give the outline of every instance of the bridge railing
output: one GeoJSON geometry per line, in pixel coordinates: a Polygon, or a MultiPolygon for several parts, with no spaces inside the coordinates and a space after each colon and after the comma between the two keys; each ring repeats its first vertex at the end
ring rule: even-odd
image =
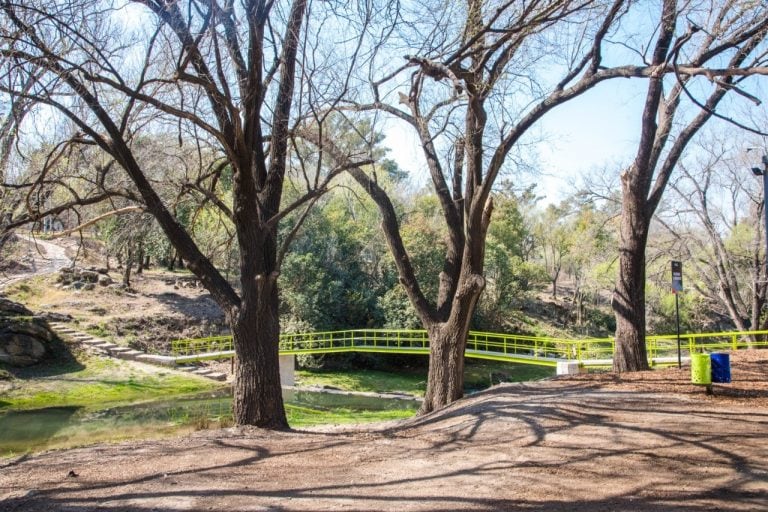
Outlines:
{"type": "Polygon", "coordinates": [[[280,336],[279,349],[281,353],[290,354],[304,353],[321,350],[329,352],[336,351],[345,351],[357,348],[384,349],[391,352],[404,351],[411,352],[415,350],[428,351],[429,347],[429,342],[426,331],[420,330],[359,329],[355,330],[334,331],[314,333],[284,334],[280,336]]]}
{"type": "Polygon", "coordinates": [[[223,335],[221,336],[193,339],[182,339],[172,341],[171,347],[173,356],[188,356],[206,353],[210,353],[225,352],[234,350],[233,339],[231,335],[223,335]]]}
{"type": "MultiPolygon", "coordinates": [[[[562,359],[584,361],[604,361],[612,358],[615,346],[613,338],[566,339],[470,331],[466,346],[468,353],[505,358],[517,357],[535,360],[549,360],[562,359]]],[[[429,340],[425,330],[372,329],[351,330],[289,334],[280,335],[279,350],[283,354],[318,353],[350,351],[384,351],[392,353],[429,353],[429,340]]],[[[681,334],[682,348],[690,353],[718,350],[734,350],[753,347],[768,347],[768,331],[745,331],[737,332],[681,334]]],[[[176,356],[193,356],[199,354],[211,354],[234,351],[232,335],[205,338],[176,340],[172,342],[172,353],[176,356]]],[[[672,357],[677,355],[677,335],[654,335],[645,338],[649,359],[672,357]]]]}
{"type": "MultiPolygon", "coordinates": [[[[719,350],[736,350],[748,348],[768,347],[768,331],[763,330],[759,331],[736,331],[716,333],[701,333],[681,334],[681,348],[690,353],[709,352],[719,350]]],[[[646,337],[646,342],[649,358],[668,357],[674,357],[677,353],[677,337],[675,333],[666,335],[654,335],[646,337]]]]}
{"type": "Polygon", "coordinates": [[[470,331],[467,343],[467,349],[478,352],[496,353],[507,356],[524,356],[532,358],[561,359],[576,359],[599,358],[605,353],[612,354],[613,348],[612,340],[608,338],[602,339],[583,339],[579,340],[571,339],[529,336],[525,335],[492,333],[470,331]]]}

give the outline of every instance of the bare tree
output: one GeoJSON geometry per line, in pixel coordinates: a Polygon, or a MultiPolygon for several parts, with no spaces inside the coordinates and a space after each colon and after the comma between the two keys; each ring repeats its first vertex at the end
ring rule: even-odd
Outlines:
{"type": "Polygon", "coordinates": [[[744,151],[738,152],[711,137],[699,142],[699,157],[691,162],[681,162],[678,168],[678,177],[669,183],[675,197],[667,209],[666,216],[672,216],[671,221],[663,223],[677,240],[676,250],[692,268],[694,278],[690,280],[690,286],[705,299],[707,305],[715,312],[730,319],[737,329],[743,331],[768,329],[768,317],[763,310],[767,300],[768,282],[766,274],[763,225],[762,218],[764,205],[759,183],[744,176],[749,165],[744,151]]]}
{"type": "MultiPolygon", "coordinates": [[[[287,424],[281,396],[278,360],[279,325],[277,279],[283,254],[298,225],[280,239],[278,226],[289,213],[305,211],[343,168],[327,169],[321,156],[309,161],[292,157],[292,127],[308,118],[316,131],[322,131],[326,113],[347,93],[349,69],[355,65],[359,48],[352,31],[363,32],[369,6],[329,2],[256,0],[243,2],[196,0],[169,3],[162,0],[138,0],[116,9],[98,0],[46,1],[2,1],[1,57],[0,85],[10,97],[31,99],[58,112],[79,131],[72,141],[98,146],[130,179],[136,202],[155,218],[183,260],[216,300],[231,325],[236,353],[234,409],[236,423],[283,429],[287,424]],[[136,148],[142,137],[152,137],[175,130],[180,144],[199,155],[198,177],[189,191],[200,194],[229,215],[234,226],[240,258],[239,290],[232,286],[203,253],[160,194],[136,148]],[[283,186],[288,172],[296,172],[304,191],[288,204],[282,204],[283,186]],[[232,173],[231,205],[221,201],[215,185],[224,168],[232,173]],[[18,86],[31,76],[39,76],[30,92],[18,86]],[[344,33],[328,28],[345,25],[344,33]]],[[[359,164],[361,160],[346,154],[346,160],[359,164]]]]}
{"type": "MultiPolygon", "coordinates": [[[[646,40],[658,40],[650,62],[639,47],[640,63],[609,66],[604,57],[611,37],[621,37],[622,22],[634,4],[620,0],[610,3],[595,1],[543,0],[524,3],[471,0],[465,4],[429,5],[401,22],[397,48],[413,46],[416,55],[406,55],[399,68],[376,61],[370,72],[371,99],[349,106],[351,111],[384,113],[410,128],[419,142],[443,216],[447,248],[436,297],[427,297],[416,277],[400,233],[397,213],[376,177],[356,168],[350,171],[376,202],[383,217],[383,228],[398,269],[400,279],[430,338],[430,365],[426,396],[420,412],[426,413],[450,403],[463,395],[463,354],[471,317],[486,281],[483,276],[485,239],[493,208],[491,193],[499,175],[519,165],[519,152],[532,128],[547,112],[611,78],[645,77],[654,84],[652,96],[663,89],[664,76],[676,74],[683,85],[699,74],[709,76],[719,89],[726,90],[734,84],[733,75],[744,77],[767,71],[763,68],[743,68],[746,57],[732,59],[724,69],[708,69],[702,65],[730,51],[746,56],[761,42],[766,20],[748,9],[749,22],[723,38],[718,27],[708,50],[683,52],[693,37],[687,33],[674,37],[678,11],[674,2],[664,2],[658,18],[663,30],[642,34],[646,40]]],[[[643,301],[626,303],[627,314],[644,318],[643,301]]],[[[626,360],[625,343],[619,343],[618,361],[626,360]]],[[[630,369],[619,363],[618,369],[630,369]]],[[[389,62],[392,54],[384,52],[389,62]]]]}
{"type": "MultiPolygon", "coordinates": [[[[410,127],[420,144],[443,215],[447,248],[436,297],[427,297],[416,277],[400,233],[397,214],[375,175],[368,175],[358,168],[350,171],[376,202],[383,217],[383,227],[399,272],[400,280],[430,337],[430,365],[426,396],[420,412],[426,413],[439,408],[463,396],[463,355],[472,314],[485,285],[483,274],[485,240],[493,208],[491,193],[495,183],[530,128],[551,109],[579,95],[604,80],[618,76],[642,76],[644,69],[608,69],[603,66],[601,48],[613,26],[627,11],[623,0],[610,4],[589,1],[545,0],[527,3],[503,2],[492,6],[481,0],[471,0],[465,5],[453,4],[449,7],[426,6],[429,12],[416,12],[413,20],[404,20],[401,24],[427,40],[409,40],[419,55],[407,55],[403,64],[394,70],[385,66],[382,77],[370,79],[372,101],[351,106],[351,110],[384,112],[410,127]],[[536,74],[538,60],[555,47],[562,58],[562,76],[546,90],[543,79],[536,74]],[[584,29],[566,49],[555,44],[557,30],[569,22],[579,22],[584,29]]],[[[378,69],[370,71],[374,77],[383,72],[378,69]]]]}
{"type": "Polygon", "coordinates": [[[569,223],[566,218],[571,213],[566,202],[559,206],[548,205],[538,220],[537,233],[541,256],[545,268],[549,276],[552,287],[552,298],[557,300],[558,284],[564,265],[575,242],[574,237],[573,222],[569,223]]]}
{"type": "Polygon", "coordinates": [[[659,72],[649,78],[641,125],[640,139],[634,161],[621,176],[622,198],[619,249],[619,273],[613,295],[613,307],[616,317],[616,346],[613,365],[614,371],[635,371],[649,368],[645,344],[645,255],[650,225],[673,171],[690,140],[716,114],[715,110],[730,90],[754,98],[739,86],[751,74],[764,72],[766,53],[764,42],[768,28],[768,6],[730,0],[714,3],[704,10],[690,3],[680,8],[675,0],[664,0],[657,38],[646,56],[652,68],[673,67],[675,80],[670,85],[670,78],[659,72]],[[711,89],[704,102],[695,101],[698,111],[685,120],[684,97],[695,99],[690,89],[698,91],[701,86],[711,89]],[[725,67],[710,72],[708,84],[696,79],[694,71],[724,63],[725,67]],[[678,61],[686,56],[690,64],[679,66],[678,61]],[[683,18],[688,20],[686,28],[679,27],[683,18]]]}

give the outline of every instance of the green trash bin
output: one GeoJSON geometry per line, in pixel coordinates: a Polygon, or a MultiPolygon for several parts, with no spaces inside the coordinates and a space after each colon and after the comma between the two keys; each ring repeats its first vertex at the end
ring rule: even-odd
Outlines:
{"type": "Polygon", "coordinates": [[[711,368],[711,360],[709,354],[691,354],[691,383],[697,385],[711,385],[712,381],[711,368]]]}

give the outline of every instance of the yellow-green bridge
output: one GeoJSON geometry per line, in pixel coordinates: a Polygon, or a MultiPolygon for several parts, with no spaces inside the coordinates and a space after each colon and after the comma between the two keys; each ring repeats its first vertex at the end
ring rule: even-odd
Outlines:
{"type": "MultiPolygon", "coordinates": [[[[466,357],[556,367],[558,374],[575,373],[581,367],[610,366],[615,345],[614,338],[567,339],[470,331],[465,352],[466,357]]],[[[293,356],[299,354],[319,354],[353,352],[404,354],[429,354],[429,340],[425,330],[356,329],[339,331],[286,334],[280,335],[279,350],[281,356],[293,356]]],[[[768,331],[744,331],[734,332],[684,334],[680,336],[683,349],[687,354],[768,346],[768,331]]],[[[199,361],[230,358],[234,355],[232,335],[172,341],[172,352],[177,364],[181,364],[199,361]]],[[[668,365],[677,363],[677,335],[650,335],[645,340],[650,365],[668,365]]]]}

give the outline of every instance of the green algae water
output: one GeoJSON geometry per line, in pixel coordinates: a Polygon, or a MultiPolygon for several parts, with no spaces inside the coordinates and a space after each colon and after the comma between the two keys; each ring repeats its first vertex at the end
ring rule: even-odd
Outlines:
{"type": "MultiPolygon", "coordinates": [[[[131,405],[98,409],[83,407],[52,407],[21,411],[0,411],[0,457],[57,448],[65,448],[105,442],[164,437],[206,428],[216,428],[222,425],[231,425],[231,395],[228,389],[165,401],[155,401],[131,405]]],[[[414,400],[294,390],[283,390],[289,423],[295,428],[323,424],[372,422],[406,418],[414,415],[420,403],[414,400]]]]}

